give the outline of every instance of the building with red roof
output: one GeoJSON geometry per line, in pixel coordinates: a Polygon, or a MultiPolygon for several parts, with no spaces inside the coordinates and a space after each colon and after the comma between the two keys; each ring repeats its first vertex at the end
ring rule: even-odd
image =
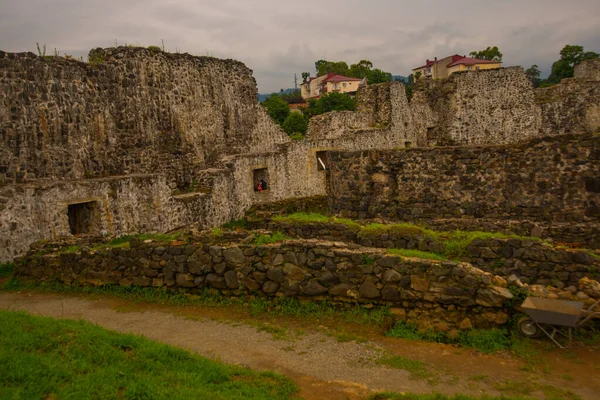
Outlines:
{"type": "Polygon", "coordinates": [[[480,70],[493,69],[501,67],[501,62],[467,57],[456,54],[438,60],[437,57],[432,61],[427,59],[425,64],[419,67],[413,69],[413,73],[416,79],[424,78],[441,79],[446,78],[453,73],[461,71],[480,70]]]}
{"type": "Polygon", "coordinates": [[[334,92],[345,93],[352,94],[356,92],[361,85],[366,83],[366,79],[364,79],[349,77],[332,73],[327,73],[329,74],[317,77],[312,77],[305,83],[301,84],[301,94],[304,99],[317,98],[324,94],[334,92]]]}

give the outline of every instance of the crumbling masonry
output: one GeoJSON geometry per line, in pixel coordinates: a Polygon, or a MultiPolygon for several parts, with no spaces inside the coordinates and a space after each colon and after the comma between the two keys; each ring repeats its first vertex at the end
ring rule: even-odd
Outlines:
{"type": "Polygon", "coordinates": [[[0,263],[23,254],[32,242],[66,235],[89,234],[119,235],[128,233],[169,231],[191,224],[209,228],[241,216],[251,205],[296,197],[326,195],[329,187],[331,210],[359,217],[379,217],[417,221],[432,225],[448,223],[470,225],[484,223],[489,227],[537,229],[541,235],[566,235],[589,246],[599,247],[600,191],[600,147],[597,131],[600,125],[600,60],[590,60],[577,66],[575,77],[550,88],[534,90],[520,68],[458,73],[443,81],[419,82],[409,102],[400,82],[370,86],[360,90],[358,111],[327,114],[313,118],[305,141],[291,141],[256,103],[257,93],[253,72],[237,61],[168,53],[139,48],[93,49],[90,64],[56,57],[38,57],[31,53],[0,53],[0,263]],[[257,173],[268,179],[269,191],[258,193],[253,190],[257,173]]]}

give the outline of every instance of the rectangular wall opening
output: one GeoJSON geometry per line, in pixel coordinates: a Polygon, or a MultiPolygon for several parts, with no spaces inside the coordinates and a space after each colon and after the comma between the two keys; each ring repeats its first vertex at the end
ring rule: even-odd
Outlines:
{"type": "Polygon", "coordinates": [[[91,202],[68,204],[68,218],[70,231],[72,235],[91,234],[99,232],[99,215],[98,204],[95,200],[91,202]]]}
{"type": "Polygon", "coordinates": [[[325,171],[327,168],[327,152],[325,151],[318,151],[317,153],[316,151],[317,170],[320,171],[325,171]]]}
{"type": "Polygon", "coordinates": [[[405,144],[405,148],[411,148],[412,146],[412,142],[407,141],[403,144],[405,144]]]}
{"type": "Polygon", "coordinates": [[[253,170],[253,190],[259,192],[269,190],[271,186],[271,180],[270,180],[268,168],[257,169],[253,170]]]}

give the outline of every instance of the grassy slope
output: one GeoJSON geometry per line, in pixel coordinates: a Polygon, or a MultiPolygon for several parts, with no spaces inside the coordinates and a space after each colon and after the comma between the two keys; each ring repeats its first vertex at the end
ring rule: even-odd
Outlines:
{"type": "Polygon", "coordinates": [[[36,317],[22,313],[0,311],[0,398],[69,398],[86,399],[91,398],[114,399],[120,398],[169,399],[173,398],[190,399],[206,398],[215,399],[289,399],[296,391],[295,386],[287,379],[272,373],[259,373],[237,367],[230,366],[195,355],[174,347],[157,343],[138,336],[119,334],[82,321],[56,320],[45,317],[36,317]]]}

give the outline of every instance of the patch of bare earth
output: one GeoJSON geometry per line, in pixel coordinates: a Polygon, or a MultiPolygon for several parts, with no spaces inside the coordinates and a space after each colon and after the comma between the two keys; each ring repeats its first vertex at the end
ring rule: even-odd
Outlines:
{"type": "Polygon", "coordinates": [[[305,399],[362,399],[376,391],[383,391],[483,395],[518,394],[505,391],[532,384],[530,396],[543,399],[547,394],[538,388],[550,386],[572,391],[584,399],[597,399],[600,392],[600,355],[598,349],[579,347],[569,350],[548,349],[541,356],[543,363],[531,368],[521,359],[508,352],[489,355],[482,354],[474,350],[440,344],[389,338],[383,336],[381,329],[336,321],[282,318],[253,318],[247,313],[227,308],[185,307],[144,304],[112,298],[85,298],[73,296],[24,292],[12,293],[0,293],[0,309],[27,311],[31,313],[59,318],[83,319],[115,331],[138,334],[230,363],[260,370],[265,369],[281,372],[294,380],[301,390],[298,396],[305,399]],[[375,363],[378,358],[397,355],[422,362],[428,371],[426,375],[414,376],[410,371],[389,368],[375,363]]]}

